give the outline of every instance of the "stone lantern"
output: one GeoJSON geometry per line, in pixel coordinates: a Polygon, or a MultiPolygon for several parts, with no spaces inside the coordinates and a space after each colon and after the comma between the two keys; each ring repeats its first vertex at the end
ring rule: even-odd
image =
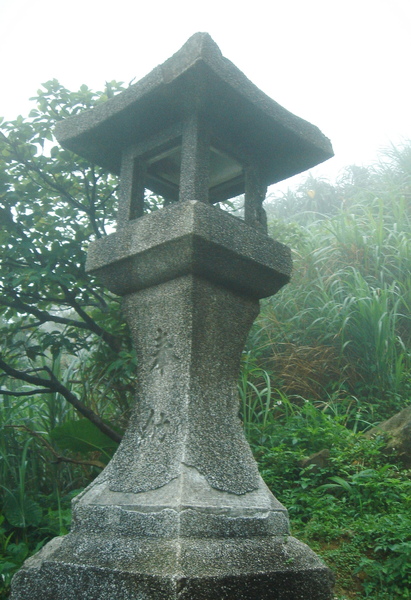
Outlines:
{"type": "Polygon", "coordinates": [[[331,144],[317,128],[288,112],[255,87],[231,62],[224,58],[208,34],[197,33],[177,53],[124,92],[96,108],[59,123],[55,134],[63,146],[121,176],[117,231],[91,244],[86,265],[111,291],[123,297],[123,310],[131,328],[138,358],[138,391],[135,409],[122,442],[108,466],[73,503],[72,533],[55,539],[28,561],[14,578],[11,599],[74,600],[331,600],[333,574],[308,547],[290,536],[287,511],[270,492],[260,476],[238,418],[237,382],[240,359],[247,333],[259,310],[259,299],[275,294],[291,277],[290,249],[267,236],[263,203],[267,186],[314,166],[332,156],[331,144]],[[245,193],[243,221],[220,209],[217,203],[245,193]],[[147,188],[167,199],[166,208],[144,215],[144,193],[147,188]]]}

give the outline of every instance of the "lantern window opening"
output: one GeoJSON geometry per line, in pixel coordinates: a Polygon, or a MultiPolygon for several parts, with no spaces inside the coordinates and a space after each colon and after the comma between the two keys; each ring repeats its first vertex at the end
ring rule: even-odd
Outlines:
{"type": "MultiPolygon", "coordinates": [[[[158,139],[154,141],[149,140],[146,144],[140,144],[132,149],[129,155],[134,164],[133,171],[137,170],[136,165],[140,165],[139,169],[140,177],[144,177],[144,181],[137,182],[134,187],[144,188],[146,195],[151,193],[162,197],[165,205],[178,201],[179,197],[182,156],[182,137],[178,136],[158,144],[158,139]],[[152,146],[147,152],[147,145],[152,146]],[[141,164],[145,166],[144,170],[141,169],[141,164]]],[[[234,156],[232,152],[223,148],[221,143],[213,138],[209,150],[209,180],[208,184],[209,194],[209,202],[213,204],[220,202],[225,202],[244,193],[244,166],[243,161],[238,160],[238,155],[234,156]]],[[[130,212],[130,220],[137,217],[130,212]]],[[[133,197],[137,193],[132,192],[133,197]]]]}

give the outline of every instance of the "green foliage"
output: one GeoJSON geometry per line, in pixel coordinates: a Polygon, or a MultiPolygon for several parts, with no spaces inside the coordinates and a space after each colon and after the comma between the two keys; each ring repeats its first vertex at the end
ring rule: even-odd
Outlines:
{"type": "Polygon", "coordinates": [[[12,577],[18,568],[20,568],[29,553],[29,548],[27,543],[23,542],[16,543],[12,542],[13,532],[9,533],[4,526],[5,517],[0,514],[0,599],[6,599],[8,593],[12,577]]]}
{"type": "Polygon", "coordinates": [[[356,424],[358,404],[351,404],[351,410],[339,411],[339,402],[311,402],[289,398],[268,385],[268,373],[263,374],[248,357],[244,362],[240,388],[247,390],[246,406],[241,409],[243,421],[263,478],[280,501],[288,508],[294,535],[307,543],[324,558],[337,575],[337,592],[340,599],[382,598],[391,599],[409,598],[411,561],[410,547],[411,517],[411,485],[410,472],[396,465],[396,456],[387,456],[384,451],[385,441],[383,436],[369,439],[346,424],[356,424]],[[325,461],[315,459],[314,454],[328,449],[325,461]]]}
{"type": "Polygon", "coordinates": [[[18,498],[17,494],[10,493],[6,498],[4,505],[4,513],[10,525],[17,528],[24,528],[30,526],[38,526],[42,517],[42,513],[40,505],[29,497],[18,498]]]}
{"type": "Polygon", "coordinates": [[[91,452],[97,452],[102,453],[107,461],[111,458],[112,453],[117,449],[118,444],[104,434],[92,423],[84,418],[83,420],[69,421],[53,429],[50,433],[51,439],[55,441],[58,447],[63,450],[69,450],[85,455],[91,452]]]}
{"type": "MultiPolygon", "coordinates": [[[[88,418],[94,414],[110,421],[122,418],[133,392],[133,386],[127,376],[127,361],[135,361],[126,325],[119,317],[119,301],[84,271],[87,246],[91,240],[102,237],[114,226],[118,185],[116,178],[57,145],[52,133],[56,122],[107,100],[107,93],[95,93],[83,85],[78,92],[70,92],[54,80],[45,84],[34,99],[36,106],[27,119],[19,117],[13,122],[2,122],[0,133],[0,267],[0,303],[1,367],[0,382],[2,391],[12,397],[32,393],[36,396],[49,390],[48,402],[51,408],[60,412],[67,401],[88,418]],[[123,368],[107,372],[107,366],[120,357],[123,368]]],[[[123,90],[122,85],[111,81],[109,87],[111,95],[123,90]]],[[[49,421],[48,426],[55,427],[58,423],[49,421]]]]}
{"type": "Polygon", "coordinates": [[[35,522],[30,522],[26,519],[24,523],[14,524],[9,521],[6,514],[0,514],[0,599],[8,598],[11,580],[14,574],[29,556],[38,552],[45,543],[53,537],[68,533],[71,520],[71,511],[69,507],[70,500],[78,492],[76,491],[62,498],[57,497],[41,497],[42,503],[46,506],[40,506],[37,502],[35,511],[36,517],[35,522]]]}

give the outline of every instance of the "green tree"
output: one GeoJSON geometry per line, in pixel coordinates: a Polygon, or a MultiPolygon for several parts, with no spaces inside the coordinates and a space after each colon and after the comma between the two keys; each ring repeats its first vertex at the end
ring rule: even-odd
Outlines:
{"type": "Polygon", "coordinates": [[[132,374],[134,359],[127,328],[121,317],[119,299],[110,294],[84,271],[87,246],[91,240],[105,236],[114,226],[118,184],[117,178],[57,145],[52,133],[56,122],[103,102],[123,89],[123,85],[115,82],[108,83],[105,92],[94,92],[84,85],[76,92],[71,92],[53,80],[44,84],[33,99],[36,105],[27,119],[20,116],[13,122],[0,122],[0,355],[0,393],[15,398],[53,394],[57,403],[67,402],[108,436],[118,442],[122,437],[113,423],[122,426],[121,416],[127,413],[133,389],[132,374]]]}

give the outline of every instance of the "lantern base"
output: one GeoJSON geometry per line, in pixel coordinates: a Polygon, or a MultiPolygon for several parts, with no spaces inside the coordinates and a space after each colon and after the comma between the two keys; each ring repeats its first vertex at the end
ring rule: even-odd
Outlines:
{"type": "Polygon", "coordinates": [[[11,600],[26,600],[30,597],[45,600],[270,600],[332,600],[333,574],[308,547],[291,536],[276,536],[256,538],[202,539],[189,538],[169,539],[114,538],[108,535],[72,533],[64,537],[54,539],[26,563],[13,580],[11,600]]]}

